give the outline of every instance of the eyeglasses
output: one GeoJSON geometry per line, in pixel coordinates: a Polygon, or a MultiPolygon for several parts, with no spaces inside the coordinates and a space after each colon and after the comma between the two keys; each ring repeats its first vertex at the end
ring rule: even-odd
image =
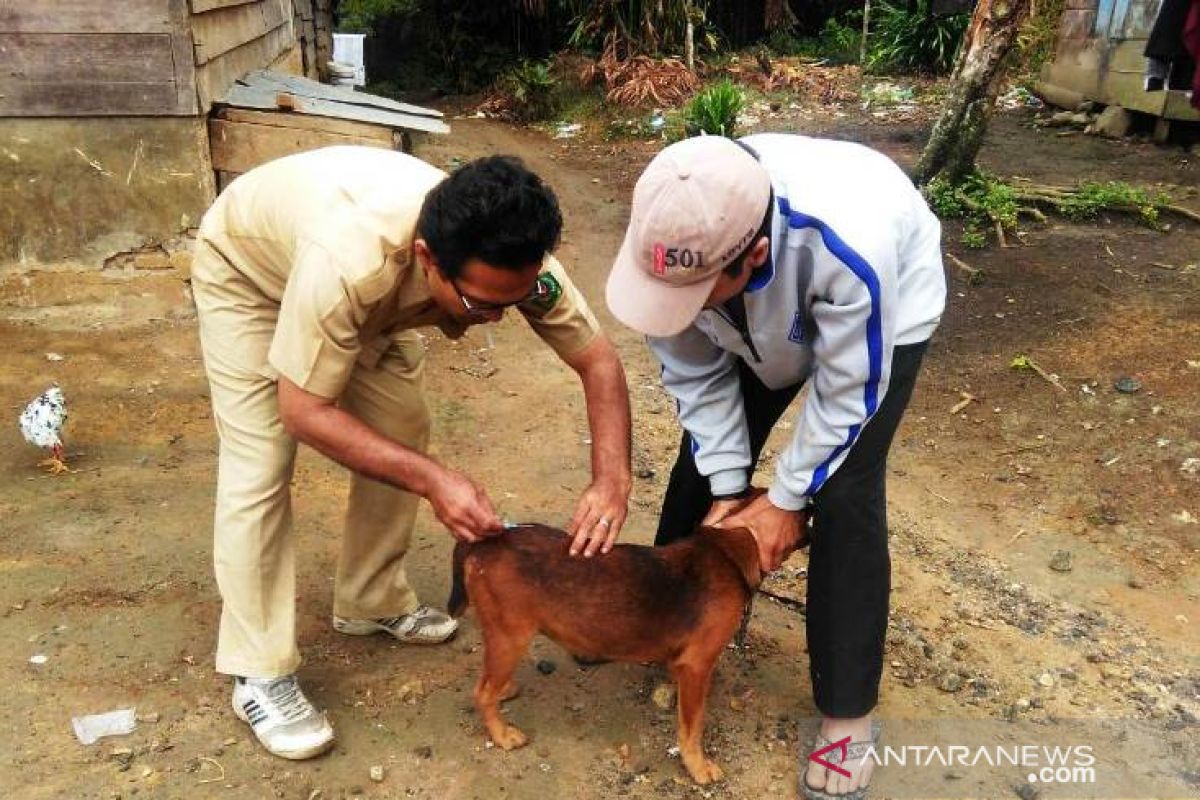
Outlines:
{"type": "Polygon", "coordinates": [[[497,312],[501,312],[511,307],[519,305],[537,297],[539,293],[539,287],[537,282],[527,295],[515,301],[504,303],[494,303],[471,298],[464,293],[454,279],[447,279],[458,295],[465,310],[468,314],[476,316],[483,316],[497,312]]]}

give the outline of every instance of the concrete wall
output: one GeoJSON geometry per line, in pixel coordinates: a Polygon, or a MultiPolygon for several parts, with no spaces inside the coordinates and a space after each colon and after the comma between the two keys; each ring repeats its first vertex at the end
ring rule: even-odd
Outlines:
{"type": "Polygon", "coordinates": [[[0,232],[0,262],[38,263],[68,259],[98,266],[115,253],[170,239],[185,229],[196,226],[215,194],[209,157],[205,118],[199,117],[107,118],[0,118],[0,232]]]}
{"type": "Polygon", "coordinates": [[[1069,0],[1061,18],[1055,58],[1043,67],[1038,86],[1038,92],[1053,103],[1069,108],[1085,100],[1115,105],[1166,119],[1200,121],[1200,114],[1188,104],[1180,91],[1145,92],[1143,88],[1144,47],[1159,6],[1159,0],[1069,0]]]}

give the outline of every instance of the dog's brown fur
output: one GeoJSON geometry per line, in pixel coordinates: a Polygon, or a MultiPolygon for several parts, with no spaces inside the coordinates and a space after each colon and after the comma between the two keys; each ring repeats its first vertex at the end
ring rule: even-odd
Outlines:
{"type": "Polygon", "coordinates": [[[704,784],[721,778],[721,769],[704,755],[701,742],[705,706],[715,663],[739,625],[745,606],[761,579],[758,549],[752,535],[744,529],[724,530],[702,528],[686,540],[661,548],[619,544],[608,554],[588,559],[568,556],[569,538],[560,530],[530,524],[476,544],[459,543],[455,548],[450,612],[459,617],[469,602],[475,606],[484,641],[484,667],[475,690],[475,703],[492,741],[506,750],[525,745],[527,736],[501,718],[498,703],[515,693],[510,678],[533,636],[540,631],[574,654],[611,660],[666,664],[678,687],[679,748],[683,763],[695,781],[704,784]]]}

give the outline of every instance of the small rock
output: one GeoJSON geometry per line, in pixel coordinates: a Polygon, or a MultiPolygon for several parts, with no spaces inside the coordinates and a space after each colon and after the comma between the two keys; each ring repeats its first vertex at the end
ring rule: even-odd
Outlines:
{"type": "Polygon", "coordinates": [[[160,714],[157,712],[150,712],[152,713],[138,714],[136,716],[137,722],[142,723],[157,724],[160,719],[160,714]]]}
{"type": "Polygon", "coordinates": [[[1186,474],[1193,475],[1200,474],[1200,458],[1191,457],[1184,460],[1181,465],[1180,471],[1186,474]]]}
{"type": "Polygon", "coordinates": [[[58,353],[54,352],[48,352],[45,356],[47,361],[54,362],[60,362],[64,360],[64,356],[58,353]]]}
{"type": "Polygon", "coordinates": [[[655,477],[655,470],[648,468],[642,468],[636,471],[636,476],[641,479],[649,479],[655,477]]]}
{"type": "Polygon", "coordinates": [[[1049,688],[1054,686],[1055,682],[1054,676],[1048,672],[1044,672],[1037,679],[1038,684],[1044,687],[1049,688]]]}
{"type": "Polygon", "coordinates": [[[1013,787],[1015,794],[1023,800],[1038,800],[1040,793],[1034,786],[1028,783],[1024,783],[1013,787]]]}
{"type": "Polygon", "coordinates": [[[1064,573],[1069,572],[1073,569],[1071,551],[1060,549],[1054,551],[1051,557],[1049,564],[1051,570],[1064,573]]]}
{"type": "Polygon", "coordinates": [[[938,688],[945,692],[951,693],[959,691],[963,684],[962,676],[956,672],[948,671],[942,674],[938,680],[938,688]]]}
{"type": "Polygon", "coordinates": [[[676,687],[670,683],[660,683],[654,689],[651,696],[652,703],[661,710],[668,711],[674,708],[676,697],[676,687]]]}
{"type": "Polygon", "coordinates": [[[372,765],[369,770],[369,774],[370,778],[373,782],[380,783],[384,780],[384,767],[380,765],[372,765]]]}
{"type": "Polygon", "coordinates": [[[424,759],[431,759],[433,756],[433,748],[427,744],[414,749],[413,754],[418,757],[424,759]]]}
{"type": "Polygon", "coordinates": [[[1142,388],[1141,382],[1132,376],[1124,376],[1116,380],[1114,387],[1118,392],[1125,394],[1133,394],[1139,392],[1142,388]]]}
{"type": "Polygon", "coordinates": [[[1111,138],[1122,138],[1127,135],[1133,123],[1133,115],[1125,109],[1116,105],[1110,105],[1103,110],[1094,122],[1093,131],[1097,134],[1111,138]]]}
{"type": "Polygon", "coordinates": [[[536,666],[538,672],[544,675],[549,675],[555,672],[557,666],[554,661],[547,659],[542,659],[537,661],[536,666]]]}
{"type": "Polygon", "coordinates": [[[1127,581],[1127,585],[1131,588],[1136,589],[1142,589],[1146,586],[1144,582],[1140,577],[1134,576],[1127,581]]]}

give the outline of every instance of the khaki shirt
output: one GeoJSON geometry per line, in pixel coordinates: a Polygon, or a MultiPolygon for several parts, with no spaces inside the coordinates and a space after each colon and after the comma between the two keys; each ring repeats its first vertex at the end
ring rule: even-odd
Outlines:
{"type": "MultiPolygon", "coordinates": [[[[339,396],[356,364],[372,367],[389,347],[391,334],[417,327],[436,326],[451,338],[461,336],[467,327],[440,310],[431,298],[424,273],[412,252],[419,212],[426,193],[445,177],[445,173],[413,157],[379,148],[336,146],[294,155],[267,163],[234,180],[201,221],[200,233],[244,280],[280,308],[268,360],[271,368],[306,390],[329,399],[339,396]]],[[[561,356],[573,355],[588,346],[600,331],[593,313],[558,261],[548,255],[538,282],[539,295],[517,307],[537,334],[561,356]]]]}

